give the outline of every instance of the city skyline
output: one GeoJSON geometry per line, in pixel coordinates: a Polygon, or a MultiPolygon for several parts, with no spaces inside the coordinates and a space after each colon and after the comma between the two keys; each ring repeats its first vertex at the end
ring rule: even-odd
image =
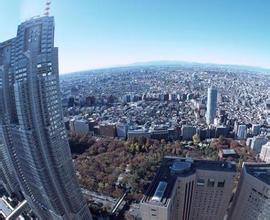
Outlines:
{"type": "MultiPolygon", "coordinates": [[[[262,0],[259,5],[255,2],[240,0],[236,2],[232,1],[216,2],[211,0],[203,1],[172,1],[168,2],[156,1],[138,1],[134,2],[117,0],[108,2],[95,0],[89,1],[84,0],[77,4],[65,4],[65,1],[53,1],[51,12],[57,19],[56,43],[61,48],[59,52],[60,73],[64,73],[99,68],[123,65],[139,62],[158,60],[171,60],[208,63],[245,65],[269,68],[270,51],[269,32],[266,28],[269,24],[270,17],[267,13],[270,3],[262,0]]],[[[13,0],[8,2],[1,0],[3,11],[0,16],[0,26],[6,30],[0,37],[1,42],[16,35],[12,27],[30,17],[43,13],[44,1],[40,0],[34,2],[29,0],[13,0]],[[11,9],[15,16],[10,17],[11,9]]]]}

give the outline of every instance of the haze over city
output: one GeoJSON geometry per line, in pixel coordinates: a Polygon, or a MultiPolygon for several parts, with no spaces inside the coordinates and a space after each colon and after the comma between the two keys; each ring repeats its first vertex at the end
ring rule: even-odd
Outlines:
{"type": "MultiPolygon", "coordinates": [[[[53,1],[54,6],[51,11],[57,19],[56,42],[60,49],[60,74],[65,73],[91,69],[123,65],[139,62],[162,60],[187,61],[224,64],[238,64],[270,68],[269,62],[270,58],[270,16],[269,12],[270,4],[268,0],[255,1],[251,0],[228,0],[224,1],[206,0],[173,0],[169,1],[157,0],[146,1],[142,0],[132,1],[116,0],[112,1],[98,0],[81,0],[77,2],[73,2],[62,0],[53,1]]],[[[0,27],[6,31],[0,33],[0,42],[15,35],[15,25],[33,16],[42,14],[44,0],[1,0],[0,27]]]]}

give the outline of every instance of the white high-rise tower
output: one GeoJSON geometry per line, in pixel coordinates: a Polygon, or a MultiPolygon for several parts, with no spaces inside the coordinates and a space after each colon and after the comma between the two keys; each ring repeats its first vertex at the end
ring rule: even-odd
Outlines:
{"type": "Polygon", "coordinates": [[[216,116],[217,106],[217,89],[216,89],[212,87],[208,88],[207,105],[206,120],[207,124],[211,124],[213,123],[216,116]]]}

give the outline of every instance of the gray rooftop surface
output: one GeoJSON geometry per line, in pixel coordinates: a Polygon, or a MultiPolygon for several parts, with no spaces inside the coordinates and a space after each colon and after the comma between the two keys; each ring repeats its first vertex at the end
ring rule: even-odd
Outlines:
{"type": "Polygon", "coordinates": [[[270,164],[259,163],[255,164],[256,163],[245,163],[244,166],[245,170],[246,168],[247,173],[255,177],[268,185],[270,185],[270,164]]]}

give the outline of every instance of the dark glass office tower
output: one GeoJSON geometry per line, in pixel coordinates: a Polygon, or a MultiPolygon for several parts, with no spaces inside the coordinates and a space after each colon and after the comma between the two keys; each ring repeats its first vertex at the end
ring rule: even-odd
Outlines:
{"type": "MultiPolygon", "coordinates": [[[[54,45],[54,17],[45,16],[32,19],[21,24],[18,28],[17,37],[12,40],[11,50],[10,70],[4,70],[3,64],[1,73],[2,79],[2,89],[7,95],[2,95],[0,102],[5,104],[1,109],[1,137],[4,147],[8,152],[8,161],[12,161],[12,172],[15,172],[15,176],[26,199],[33,210],[41,219],[91,219],[91,215],[86,203],[83,198],[80,188],[77,182],[65,129],[63,122],[63,117],[60,96],[58,65],[58,50],[54,45]]],[[[4,57],[4,53],[0,50],[0,57],[4,57]]]]}

